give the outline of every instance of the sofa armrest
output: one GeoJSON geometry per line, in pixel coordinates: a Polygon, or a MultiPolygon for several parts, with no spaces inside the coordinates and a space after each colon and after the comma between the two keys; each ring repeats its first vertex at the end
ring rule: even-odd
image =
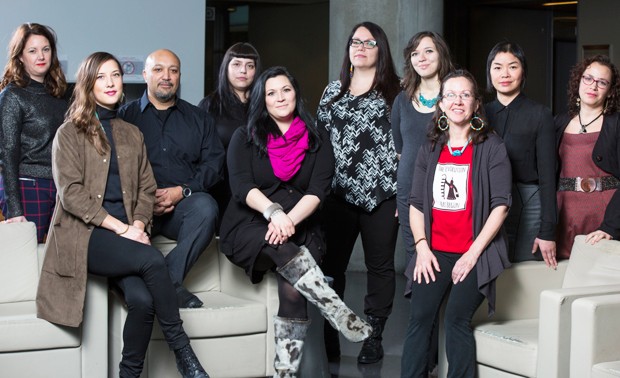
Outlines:
{"type": "Polygon", "coordinates": [[[571,321],[572,315],[571,306],[577,299],[607,294],[620,293],[620,285],[608,285],[547,290],[543,291],[540,296],[539,336],[538,345],[537,374],[541,377],[569,377],[570,350],[571,346],[571,321]]]}
{"type": "MultiPolygon", "coordinates": [[[[557,270],[550,269],[543,262],[533,261],[514,263],[511,268],[507,269],[496,279],[496,312],[492,319],[494,321],[529,319],[536,319],[539,314],[539,296],[543,290],[561,288],[565,270],[568,265],[568,261],[559,261],[557,270]]],[[[472,318],[474,323],[488,321],[486,299],[472,318]]]]}
{"type": "Polygon", "coordinates": [[[108,374],[108,282],[106,278],[98,276],[89,275],[87,281],[84,315],[82,326],[82,346],[81,350],[82,358],[82,377],[107,378],[108,374]]]}
{"type": "Polygon", "coordinates": [[[592,366],[599,363],[620,360],[620,328],[617,324],[620,311],[620,294],[609,294],[611,295],[595,296],[578,299],[572,305],[572,318],[571,327],[572,339],[570,348],[572,356],[577,358],[571,358],[570,365],[570,378],[591,377],[592,366]]]}

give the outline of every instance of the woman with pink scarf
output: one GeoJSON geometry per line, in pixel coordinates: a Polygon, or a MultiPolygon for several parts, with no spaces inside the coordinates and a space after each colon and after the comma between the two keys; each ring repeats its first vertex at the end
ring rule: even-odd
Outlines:
{"type": "Polygon", "coordinates": [[[220,232],[222,252],[235,264],[243,268],[253,283],[260,282],[267,271],[275,269],[278,282],[280,307],[274,322],[276,344],[275,377],[295,377],[299,366],[304,340],[309,324],[306,300],[316,305],[324,317],[349,340],[360,343],[372,332],[371,327],[351,311],[329,286],[317,264],[323,255],[325,247],[317,210],[329,191],[334,169],[334,158],[329,138],[317,129],[314,122],[304,108],[297,82],[284,67],[271,67],[260,76],[251,92],[247,129],[237,129],[230,141],[227,159],[232,197],[224,216],[220,232]]]}

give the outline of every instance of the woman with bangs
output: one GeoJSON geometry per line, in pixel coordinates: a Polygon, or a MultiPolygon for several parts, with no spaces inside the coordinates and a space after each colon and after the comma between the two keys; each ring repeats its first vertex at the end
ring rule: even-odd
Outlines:
{"type": "Polygon", "coordinates": [[[511,204],[511,169],[506,150],[501,138],[489,130],[475,79],[468,71],[457,70],[445,76],[440,87],[438,107],[433,118],[434,126],[429,132],[429,140],[420,149],[417,157],[410,198],[410,216],[412,232],[415,239],[416,251],[409,268],[413,270],[412,301],[401,361],[401,378],[426,378],[428,374],[428,357],[433,327],[442,302],[448,296],[444,319],[448,365],[448,377],[474,377],[476,373],[475,341],[470,324],[473,315],[486,296],[488,303],[488,314],[493,315],[495,302],[495,280],[504,269],[509,266],[506,238],[502,226],[511,204]]]}
{"type": "MultiPolygon", "coordinates": [[[[219,69],[217,88],[197,105],[204,110],[214,118],[216,130],[226,152],[233,134],[238,128],[246,126],[249,97],[255,80],[261,72],[261,64],[260,57],[257,51],[249,42],[240,42],[233,45],[226,51],[219,69]]],[[[211,189],[211,193],[218,203],[220,218],[224,213],[232,195],[230,190],[228,169],[224,164],[223,179],[211,189]]]]}

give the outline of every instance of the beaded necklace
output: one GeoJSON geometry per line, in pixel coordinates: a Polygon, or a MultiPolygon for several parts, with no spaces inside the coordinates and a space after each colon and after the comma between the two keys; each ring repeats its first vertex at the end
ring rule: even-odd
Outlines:
{"type": "Polygon", "coordinates": [[[459,150],[457,150],[453,151],[450,144],[450,140],[448,140],[447,145],[449,151],[451,155],[457,157],[462,155],[464,151],[465,150],[472,139],[472,137],[470,136],[464,146],[459,150]]]}
{"type": "Polygon", "coordinates": [[[429,99],[427,99],[423,96],[421,92],[420,93],[418,99],[422,105],[428,108],[433,108],[436,104],[439,99],[439,96],[429,99]]]}

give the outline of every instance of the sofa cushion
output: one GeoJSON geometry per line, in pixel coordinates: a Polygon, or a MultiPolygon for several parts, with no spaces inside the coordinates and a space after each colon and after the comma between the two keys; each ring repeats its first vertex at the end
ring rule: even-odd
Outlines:
{"type": "MultiPolygon", "coordinates": [[[[235,335],[243,335],[267,332],[267,309],[264,304],[239,298],[219,292],[204,292],[195,294],[206,304],[201,308],[195,309],[180,309],[184,329],[190,338],[227,337],[235,335]]],[[[157,323],[154,329],[154,339],[162,339],[163,335],[157,323]]]]}
{"type": "Polygon", "coordinates": [[[607,378],[620,377],[620,361],[615,361],[611,362],[606,362],[597,364],[592,367],[592,378],[607,378]]]}
{"type": "Polygon", "coordinates": [[[535,377],[536,375],[538,328],[538,319],[531,319],[529,320],[518,320],[495,322],[487,322],[474,327],[474,336],[476,340],[477,352],[477,361],[485,365],[498,368],[520,375],[528,377],[535,377]]]}
{"type": "Polygon", "coordinates": [[[37,248],[36,229],[34,223],[28,222],[19,223],[0,224],[0,239],[3,247],[0,250],[0,288],[0,303],[7,303],[23,301],[30,301],[35,300],[38,281],[39,268],[38,270],[37,248]]]}
{"type": "Polygon", "coordinates": [[[564,279],[562,287],[566,288],[612,284],[620,283],[620,250],[616,241],[612,241],[602,240],[593,245],[585,243],[585,236],[579,234],[575,239],[571,253],[569,264],[564,279]]]}
{"type": "Polygon", "coordinates": [[[79,347],[81,342],[80,328],[61,327],[36,317],[36,305],[34,301],[27,302],[21,302],[0,304],[0,352],[10,352],[47,349],[64,348],[72,348],[79,347]]]}

